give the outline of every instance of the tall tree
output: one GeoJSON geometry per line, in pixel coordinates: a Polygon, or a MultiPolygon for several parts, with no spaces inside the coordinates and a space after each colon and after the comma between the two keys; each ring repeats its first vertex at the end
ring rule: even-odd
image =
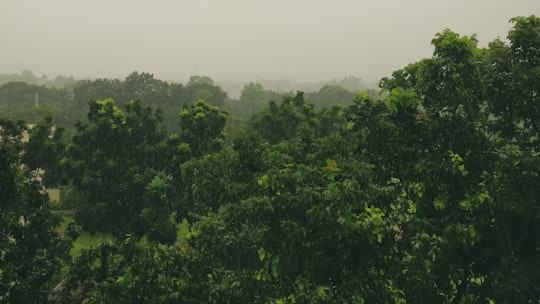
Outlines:
{"type": "Polygon", "coordinates": [[[240,99],[239,101],[242,107],[242,108],[237,111],[238,113],[237,115],[248,118],[252,116],[253,114],[258,112],[265,108],[268,102],[272,100],[276,101],[280,99],[280,94],[276,92],[270,90],[266,90],[260,83],[248,82],[244,87],[241,92],[240,99]]]}
{"type": "Polygon", "coordinates": [[[184,106],[183,110],[179,112],[179,120],[180,130],[179,135],[181,141],[188,144],[193,156],[199,157],[205,154],[215,152],[222,148],[224,142],[225,134],[223,130],[227,119],[228,113],[219,109],[219,107],[211,105],[204,100],[200,99],[189,106],[184,106]]]}
{"type": "Polygon", "coordinates": [[[227,95],[225,91],[219,86],[214,84],[213,80],[209,77],[205,76],[191,76],[190,80],[185,86],[185,95],[184,99],[186,103],[192,103],[197,101],[201,99],[214,106],[218,107],[223,108],[227,95]]]}
{"type": "Polygon", "coordinates": [[[191,280],[186,268],[189,264],[188,257],[181,248],[148,242],[139,241],[132,237],[128,237],[115,243],[106,243],[84,252],[77,260],[71,269],[63,287],[65,287],[55,295],[65,303],[178,303],[196,303],[205,302],[201,292],[197,285],[191,280]]]}
{"type": "MultiPolygon", "coordinates": [[[[391,92],[386,105],[394,114],[388,117],[395,134],[399,135],[389,147],[393,154],[401,162],[393,165],[392,176],[409,187],[414,196],[415,215],[407,225],[401,228],[404,233],[398,248],[396,264],[402,265],[396,272],[396,282],[404,291],[408,302],[476,302],[483,300],[498,302],[535,302],[539,297],[538,289],[533,287],[537,281],[536,263],[529,258],[531,251],[540,248],[529,233],[538,233],[534,228],[523,229],[518,223],[533,223],[539,210],[528,198],[535,193],[538,178],[530,178],[534,171],[523,168],[519,164],[533,162],[530,147],[535,144],[535,126],[529,115],[534,112],[534,91],[530,90],[534,72],[515,69],[519,62],[536,63],[534,48],[520,47],[516,36],[538,37],[537,17],[512,19],[515,24],[509,35],[512,48],[499,41],[492,42],[486,50],[478,49],[474,38],[460,36],[450,31],[439,33],[432,42],[435,48],[433,57],[411,65],[394,73],[392,78],[383,79],[382,86],[391,92]],[[402,151],[417,151],[416,160],[404,157],[402,151]],[[408,101],[415,96],[422,102],[420,107],[408,101]],[[527,52],[532,58],[515,59],[527,52]],[[508,171],[510,161],[514,164],[512,174],[508,171]],[[521,112],[525,104],[528,114],[521,112]],[[511,181],[522,181],[519,186],[511,181]]],[[[528,39],[525,45],[532,45],[528,39]]]]}
{"type": "Polygon", "coordinates": [[[72,109],[77,115],[77,120],[83,121],[87,122],[86,118],[88,103],[92,100],[103,100],[109,98],[116,100],[123,101],[123,89],[122,82],[117,79],[97,79],[93,80],[84,80],[77,82],[73,89],[73,100],[72,109]]]}
{"type": "MultiPolygon", "coordinates": [[[[161,118],[158,112],[149,107],[143,107],[139,101],[127,102],[125,113],[118,108],[112,99],[91,101],[88,115],[89,125],[77,124],[77,132],[66,150],[67,156],[63,159],[64,164],[76,190],[83,194],[84,199],[77,208],[76,216],[85,229],[113,232],[118,235],[132,233],[141,236],[146,232],[145,225],[151,223],[147,220],[143,221],[141,212],[149,206],[145,195],[147,187],[165,166],[161,154],[163,150],[157,147],[165,138],[165,133],[160,126],[161,118]]],[[[159,200],[150,203],[166,204],[166,202],[159,200]]]]}
{"type": "Polygon", "coordinates": [[[61,267],[69,260],[69,252],[71,248],[71,238],[63,238],[54,230],[60,224],[60,218],[51,214],[48,198],[42,191],[41,185],[25,167],[20,157],[23,152],[22,134],[26,129],[25,123],[0,119],[0,198],[0,266],[0,302],[7,303],[42,303],[47,302],[47,297],[54,284],[61,267]]]}
{"type": "Polygon", "coordinates": [[[63,177],[63,171],[60,164],[64,148],[64,144],[62,138],[64,130],[63,127],[53,125],[53,120],[51,116],[45,116],[43,120],[28,131],[29,138],[25,148],[25,152],[23,159],[28,168],[34,172],[36,177],[39,175],[43,180],[44,187],[57,187],[63,177]]]}
{"type": "Polygon", "coordinates": [[[334,104],[351,105],[354,93],[338,85],[325,85],[316,92],[306,94],[306,101],[315,105],[320,109],[324,107],[328,107],[334,104]]]}

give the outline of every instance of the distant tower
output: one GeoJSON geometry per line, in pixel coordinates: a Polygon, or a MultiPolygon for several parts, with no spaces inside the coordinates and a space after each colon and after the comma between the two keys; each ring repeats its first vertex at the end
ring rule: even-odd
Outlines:
{"type": "Polygon", "coordinates": [[[35,106],[38,107],[39,105],[39,96],[38,92],[35,92],[35,106]]]}

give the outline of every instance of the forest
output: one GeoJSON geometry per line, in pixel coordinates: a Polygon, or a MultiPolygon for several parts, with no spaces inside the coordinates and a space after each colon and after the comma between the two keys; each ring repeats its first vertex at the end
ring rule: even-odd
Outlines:
{"type": "Polygon", "coordinates": [[[74,80],[68,77],[36,80],[31,73],[0,85],[0,303],[540,303],[540,17],[514,17],[506,40],[495,40],[480,48],[476,36],[463,36],[448,29],[437,33],[432,40],[433,56],[405,66],[379,81],[380,90],[354,90],[337,81],[312,92],[293,91],[277,92],[256,82],[246,83],[238,99],[232,98],[208,76],[194,76],[185,84],[156,80],[152,74],[135,72],[121,79],[74,80]],[[61,188],[61,201],[52,201],[45,189],[61,188]],[[91,244],[81,249],[82,238],[91,238],[91,244]]]}

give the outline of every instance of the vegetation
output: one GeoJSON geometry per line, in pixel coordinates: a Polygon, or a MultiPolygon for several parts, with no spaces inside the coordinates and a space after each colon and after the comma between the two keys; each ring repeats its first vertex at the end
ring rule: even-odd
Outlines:
{"type": "Polygon", "coordinates": [[[281,96],[257,83],[246,84],[239,100],[247,112],[238,116],[222,109],[231,101],[208,77],[193,77],[185,87],[155,80],[151,74],[135,73],[124,80],[101,80],[77,83],[73,90],[78,107],[87,104],[87,120],[77,123],[72,137],[64,141],[52,128],[52,118],[45,118],[31,134],[28,144],[21,141],[25,123],[2,119],[0,189],[2,197],[1,228],[0,299],[9,302],[112,303],[538,303],[540,299],[540,224],[540,145],[539,104],[540,77],[540,19],[534,16],[513,18],[507,44],[499,39],[480,49],[474,36],[462,36],[447,29],[433,38],[434,56],[402,68],[380,81],[381,94],[354,92],[333,83],[313,93],[298,92],[281,96]],[[71,189],[69,207],[75,212],[75,222],[61,236],[57,232],[59,221],[50,211],[46,197],[39,193],[43,183],[56,184],[62,181],[71,189]],[[110,232],[115,237],[80,251],[74,260],[69,259],[69,249],[82,226],[81,236],[110,232]],[[227,122],[238,118],[243,123],[234,134],[225,134],[227,122]],[[46,169],[42,183],[30,173],[46,169]],[[176,126],[166,118],[174,108],[176,126]],[[67,274],[59,275],[61,267],[68,267],[67,274]]]}
{"type": "Polygon", "coordinates": [[[16,122],[0,118],[0,194],[1,200],[0,227],[0,301],[7,303],[42,303],[46,301],[49,293],[58,277],[61,266],[68,261],[71,242],[75,236],[69,229],[64,238],[60,237],[54,228],[59,225],[60,219],[52,214],[49,206],[48,197],[41,192],[41,188],[32,171],[25,166],[21,159],[26,145],[22,142],[23,132],[27,129],[22,121],[16,122]]]}

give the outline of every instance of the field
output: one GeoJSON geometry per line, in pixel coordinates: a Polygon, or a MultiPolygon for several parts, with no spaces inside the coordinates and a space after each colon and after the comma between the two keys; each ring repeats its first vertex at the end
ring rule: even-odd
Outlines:
{"type": "MultiPolygon", "coordinates": [[[[72,260],[82,255],[83,250],[85,250],[96,247],[102,242],[113,241],[114,237],[109,233],[97,233],[93,234],[83,230],[74,243],[70,253],[72,260]]],[[[181,247],[187,246],[187,240],[189,232],[189,227],[188,222],[184,220],[183,222],[178,224],[178,231],[176,244],[181,247]]],[[[73,214],[71,210],[60,210],[54,212],[61,215],[63,219],[57,230],[62,236],[69,225],[74,219],[73,214]]]]}

